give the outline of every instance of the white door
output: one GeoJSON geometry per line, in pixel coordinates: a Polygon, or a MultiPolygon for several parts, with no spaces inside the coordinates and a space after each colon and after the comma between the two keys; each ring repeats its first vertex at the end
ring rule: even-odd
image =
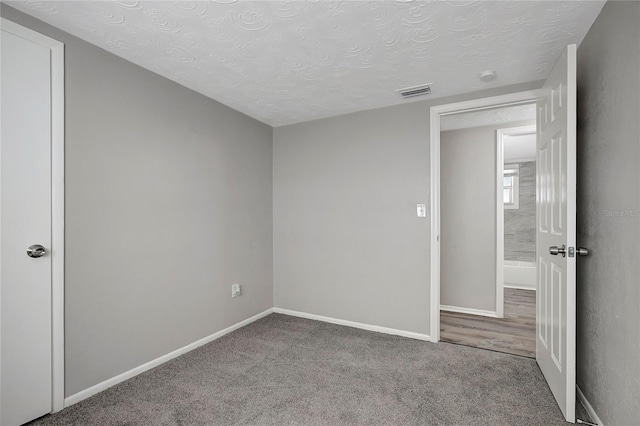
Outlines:
{"type": "MultiPolygon", "coordinates": [[[[52,411],[52,295],[51,278],[52,268],[50,251],[52,230],[51,216],[51,52],[49,48],[14,34],[3,27],[1,34],[1,126],[0,165],[0,317],[0,425],[19,425],[52,411]],[[28,247],[37,244],[44,246],[45,254],[40,257],[29,257],[27,253],[28,247]]],[[[40,253],[36,250],[32,250],[34,256],[40,253]]]]}
{"type": "Polygon", "coordinates": [[[576,45],[569,45],[544,85],[546,91],[545,100],[538,102],[537,125],[537,254],[538,258],[536,359],[567,421],[575,423],[575,394],[576,264],[576,45]]]}

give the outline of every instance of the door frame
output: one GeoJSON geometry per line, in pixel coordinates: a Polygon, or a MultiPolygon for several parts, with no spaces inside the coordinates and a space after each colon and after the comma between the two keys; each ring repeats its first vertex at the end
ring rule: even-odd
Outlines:
{"type": "MultiPolygon", "coordinates": [[[[431,217],[430,238],[430,341],[435,342],[440,341],[440,260],[441,256],[440,249],[440,224],[441,220],[440,201],[440,117],[451,114],[475,111],[494,108],[534,103],[543,98],[545,93],[543,89],[532,90],[491,97],[434,106],[430,107],[430,213],[431,217]]],[[[503,297],[503,288],[500,293],[496,284],[496,301],[503,297]]]]}
{"type": "Polygon", "coordinates": [[[49,49],[51,53],[51,151],[51,243],[50,255],[51,257],[52,345],[52,413],[64,409],[64,230],[64,79],[64,47],[63,43],[13,22],[5,18],[1,18],[0,28],[17,36],[41,45],[49,49]]]}
{"type": "Polygon", "coordinates": [[[497,318],[504,318],[504,210],[503,193],[504,185],[503,181],[504,175],[504,141],[501,133],[501,129],[497,129],[496,134],[496,228],[496,303],[495,310],[497,318]]]}

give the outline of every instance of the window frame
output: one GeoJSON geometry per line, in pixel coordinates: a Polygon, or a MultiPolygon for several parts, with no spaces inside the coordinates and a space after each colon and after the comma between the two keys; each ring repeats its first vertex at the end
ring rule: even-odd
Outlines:
{"type": "Polygon", "coordinates": [[[507,210],[514,210],[519,209],[519,164],[516,163],[512,164],[504,164],[503,171],[503,208],[507,210]],[[506,189],[510,189],[512,197],[512,202],[504,202],[504,192],[506,189]],[[504,177],[511,177],[511,186],[504,186],[504,177]]]}

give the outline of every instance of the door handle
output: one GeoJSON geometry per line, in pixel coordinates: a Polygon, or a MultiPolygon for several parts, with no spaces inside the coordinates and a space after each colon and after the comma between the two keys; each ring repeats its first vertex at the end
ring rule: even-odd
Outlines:
{"type": "Polygon", "coordinates": [[[576,252],[578,256],[587,256],[589,255],[589,251],[588,249],[583,247],[580,247],[576,249],[576,252]]]}
{"type": "Polygon", "coordinates": [[[45,248],[41,245],[37,244],[33,245],[32,245],[27,248],[27,255],[30,257],[34,258],[38,258],[44,256],[46,252],[45,248]]]}
{"type": "Polygon", "coordinates": [[[556,255],[561,254],[563,258],[564,257],[566,256],[566,248],[564,244],[563,243],[562,247],[552,246],[549,247],[549,253],[552,255],[556,255]]]}

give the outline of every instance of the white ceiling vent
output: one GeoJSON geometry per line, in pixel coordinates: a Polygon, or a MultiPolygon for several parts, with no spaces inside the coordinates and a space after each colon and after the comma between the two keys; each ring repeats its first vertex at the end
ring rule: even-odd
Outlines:
{"type": "Polygon", "coordinates": [[[430,85],[433,83],[428,83],[420,85],[396,90],[402,97],[406,99],[418,96],[426,95],[431,93],[430,85]]]}

